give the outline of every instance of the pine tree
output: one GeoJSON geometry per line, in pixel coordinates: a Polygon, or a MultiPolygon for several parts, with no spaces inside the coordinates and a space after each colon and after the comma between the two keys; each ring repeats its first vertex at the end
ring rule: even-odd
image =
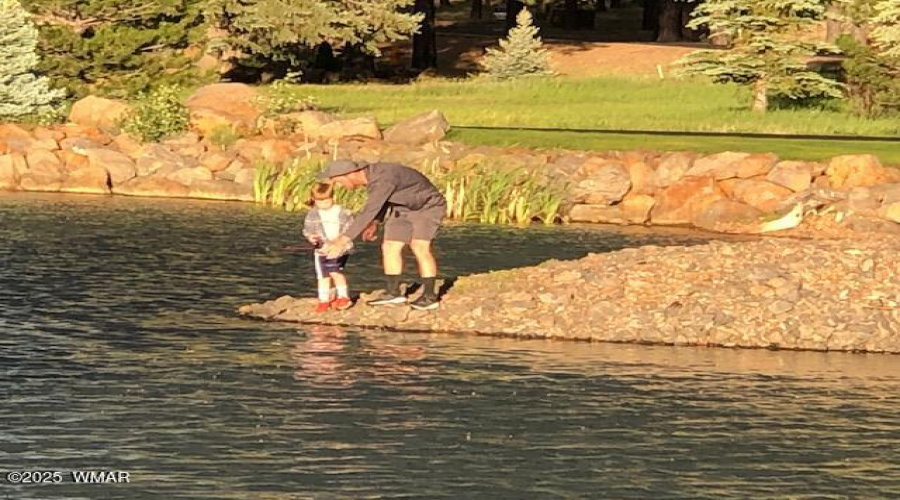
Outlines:
{"type": "Polygon", "coordinates": [[[510,79],[528,76],[551,75],[548,50],[544,49],[541,38],[537,36],[539,29],[532,24],[532,17],[528,9],[523,9],[517,16],[517,26],[510,30],[507,38],[499,41],[499,48],[489,48],[482,60],[481,64],[489,76],[500,79],[510,79]]]}
{"type": "Polygon", "coordinates": [[[191,58],[183,53],[188,47],[203,44],[204,29],[200,9],[206,0],[22,0],[27,10],[32,13],[40,31],[41,68],[56,82],[63,84],[75,94],[100,93],[121,97],[128,96],[162,83],[191,83],[196,75],[191,58]]]}
{"type": "Polygon", "coordinates": [[[800,99],[816,97],[842,97],[840,84],[823,76],[807,67],[807,60],[822,50],[835,50],[827,45],[809,42],[808,29],[824,18],[829,0],[707,0],[694,11],[694,18],[688,26],[695,29],[705,27],[709,28],[710,36],[732,41],[726,50],[705,50],[692,53],[679,61],[682,73],[707,76],[717,83],[733,82],[753,87],[753,110],[763,112],[768,108],[768,97],[773,95],[790,99],[800,99]]]}
{"type": "Polygon", "coordinates": [[[872,32],[872,37],[876,43],[880,51],[884,56],[894,58],[900,58],[900,0],[879,0],[875,5],[876,16],[873,20],[875,27],[872,32]]]}
{"type": "Polygon", "coordinates": [[[38,31],[28,18],[28,14],[17,0],[0,0],[0,120],[15,119],[48,111],[52,108],[53,102],[60,100],[65,93],[61,90],[51,90],[49,79],[35,74],[39,59],[37,53],[38,31]]]}
{"type": "Polygon", "coordinates": [[[224,35],[217,43],[217,51],[237,63],[252,66],[262,66],[273,61],[283,62],[291,69],[302,69],[312,56],[310,50],[324,43],[339,50],[349,48],[378,56],[380,45],[408,38],[418,27],[422,16],[407,12],[414,0],[213,0],[204,9],[205,17],[211,25],[222,31],[224,35]]]}

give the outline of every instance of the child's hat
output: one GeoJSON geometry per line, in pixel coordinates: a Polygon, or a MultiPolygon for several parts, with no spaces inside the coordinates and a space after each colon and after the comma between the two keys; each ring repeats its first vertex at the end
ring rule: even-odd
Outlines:
{"type": "Polygon", "coordinates": [[[322,171],[318,174],[317,179],[324,180],[348,174],[355,171],[360,170],[366,165],[349,160],[335,160],[328,163],[322,171]]]}

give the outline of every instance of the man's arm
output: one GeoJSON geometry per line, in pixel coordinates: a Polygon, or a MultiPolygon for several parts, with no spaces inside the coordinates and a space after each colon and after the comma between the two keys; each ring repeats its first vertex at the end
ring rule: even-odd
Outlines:
{"type": "Polygon", "coordinates": [[[386,182],[380,182],[369,185],[368,195],[367,200],[364,206],[355,217],[353,223],[341,234],[351,240],[356,239],[370,223],[374,221],[378,217],[390,196],[394,190],[393,184],[386,182]]]}

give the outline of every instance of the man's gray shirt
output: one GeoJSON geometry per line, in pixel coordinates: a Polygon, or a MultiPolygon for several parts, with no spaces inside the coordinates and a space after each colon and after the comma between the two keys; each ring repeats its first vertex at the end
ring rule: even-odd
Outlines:
{"type": "Polygon", "coordinates": [[[343,234],[352,240],[357,238],[370,223],[381,215],[386,206],[396,206],[415,211],[442,208],[446,206],[444,198],[438,189],[420,172],[412,168],[392,163],[376,163],[365,168],[367,180],[367,200],[364,206],[356,216],[352,224],[343,234]]]}

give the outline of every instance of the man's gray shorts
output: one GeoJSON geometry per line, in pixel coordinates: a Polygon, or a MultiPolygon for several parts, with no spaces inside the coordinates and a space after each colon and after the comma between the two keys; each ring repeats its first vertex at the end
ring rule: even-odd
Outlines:
{"type": "Polygon", "coordinates": [[[439,229],[447,208],[443,205],[434,207],[415,211],[400,207],[391,207],[385,215],[384,224],[384,240],[397,241],[408,243],[412,240],[425,240],[430,241],[434,239],[439,229]]]}

